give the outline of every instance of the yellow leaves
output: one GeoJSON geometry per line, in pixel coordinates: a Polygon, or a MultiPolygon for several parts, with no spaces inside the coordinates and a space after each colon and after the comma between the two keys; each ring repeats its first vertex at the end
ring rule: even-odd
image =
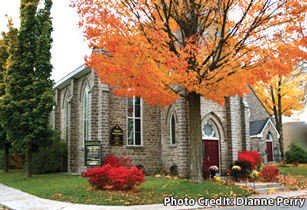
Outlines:
{"type": "Polygon", "coordinates": [[[264,82],[260,82],[253,86],[255,92],[259,98],[263,103],[267,110],[272,114],[274,113],[274,107],[278,107],[280,102],[281,110],[281,115],[291,115],[293,110],[299,110],[303,108],[304,104],[300,100],[304,99],[305,95],[305,91],[304,87],[306,86],[306,74],[298,69],[286,76],[276,76],[266,83],[264,82]],[[277,98],[280,97],[280,100],[277,98]]]}

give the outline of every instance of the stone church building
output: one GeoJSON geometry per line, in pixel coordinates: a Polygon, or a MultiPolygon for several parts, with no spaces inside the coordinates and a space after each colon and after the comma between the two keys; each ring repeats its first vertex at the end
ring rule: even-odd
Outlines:
{"type": "MultiPolygon", "coordinates": [[[[56,103],[51,115],[51,123],[54,129],[61,131],[61,138],[68,143],[68,174],[79,174],[87,169],[85,162],[85,140],[100,141],[102,158],[109,154],[129,157],[134,165],[143,166],[145,171],[149,173],[158,168],[164,168],[168,170],[175,165],[180,177],[188,177],[189,163],[188,105],[186,99],[178,99],[173,105],[162,108],[154,107],[148,105],[138,98],[123,98],[113,95],[113,89],[101,83],[93,69],[86,67],[82,65],[54,85],[54,96],[56,103]],[[115,127],[121,130],[121,143],[114,145],[111,140],[113,131],[115,127]]],[[[260,152],[263,162],[274,161],[279,154],[279,148],[278,141],[279,135],[274,125],[274,121],[264,107],[252,90],[251,93],[242,98],[237,96],[226,98],[224,107],[213,102],[204,100],[201,101],[203,165],[206,169],[212,165],[216,165],[220,168],[227,169],[237,160],[238,152],[242,150],[255,150],[260,152]]]]}

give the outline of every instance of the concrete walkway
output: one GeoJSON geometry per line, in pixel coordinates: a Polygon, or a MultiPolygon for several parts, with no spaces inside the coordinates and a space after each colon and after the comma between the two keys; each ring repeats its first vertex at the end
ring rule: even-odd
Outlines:
{"type": "MultiPolygon", "coordinates": [[[[40,198],[4,185],[0,183],[0,209],[3,209],[3,206],[7,207],[13,210],[75,210],[113,210],[118,209],[141,210],[147,210],[170,209],[198,209],[207,208],[210,206],[201,206],[197,205],[193,206],[177,206],[179,207],[171,206],[163,206],[163,204],[144,205],[130,206],[106,206],[96,205],[76,204],[57,201],[40,198]]],[[[287,198],[292,197],[303,196],[307,196],[307,190],[300,191],[282,192],[273,194],[254,196],[249,197],[251,198],[275,198],[279,196],[287,198]]],[[[307,206],[306,202],[304,206],[307,206]]]]}

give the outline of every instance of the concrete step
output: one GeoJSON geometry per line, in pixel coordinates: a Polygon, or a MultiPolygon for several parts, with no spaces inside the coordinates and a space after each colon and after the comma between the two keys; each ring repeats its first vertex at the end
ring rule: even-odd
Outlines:
{"type": "Polygon", "coordinates": [[[239,183],[235,183],[235,185],[239,185],[246,186],[248,188],[253,188],[257,189],[266,188],[271,188],[280,187],[280,183],[260,183],[254,182],[256,183],[250,182],[243,182],[239,183]]]}
{"type": "Polygon", "coordinates": [[[272,193],[280,191],[285,191],[289,189],[286,187],[282,187],[281,188],[280,183],[260,183],[246,182],[244,183],[235,183],[235,185],[237,185],[246,186],[244,187],[255,189],[256,192],[260,194],[267,193],[272,193]]]}
{"type": "Polygon", "coordinates": [[[267,188],[255,189],[256,192],[260,194],[267,193],[272,193],[282,191],[286,191],[289,189],[286,187],[275,187],[273,188],[267,188]]]}

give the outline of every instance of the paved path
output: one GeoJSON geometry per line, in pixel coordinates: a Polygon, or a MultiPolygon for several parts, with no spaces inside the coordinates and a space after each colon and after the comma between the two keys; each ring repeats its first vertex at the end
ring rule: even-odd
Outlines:
{"type": "MultiPolygon", "coordinates": [[[[128,206],[109,206],[93,205],[79,204],[69,203],[51,200],[40,198],[4,185],[0,183],[0,210],[5,208],[4,206],[14,210],[109,210],[122,209],[137,210],[141,210],[176,209],[197,209],[208,208],[206,207],[197,205],[192,207],[190,206],[180,206],[176,207],[172,206],[163,206],[163,204],[146,205],[128,206]]],[[[248,198],[265,198],[269,199],[271,198],[275,198],[279,196],[286,198],[291,198],[299,196],[303,196],[307,197],[307,190],[302,191],[297,191],[285,192],[273,194],[254,196],[248,198]]],[[[307,204],[305,201],[303,209],[307,209],[307,204]]]]}

